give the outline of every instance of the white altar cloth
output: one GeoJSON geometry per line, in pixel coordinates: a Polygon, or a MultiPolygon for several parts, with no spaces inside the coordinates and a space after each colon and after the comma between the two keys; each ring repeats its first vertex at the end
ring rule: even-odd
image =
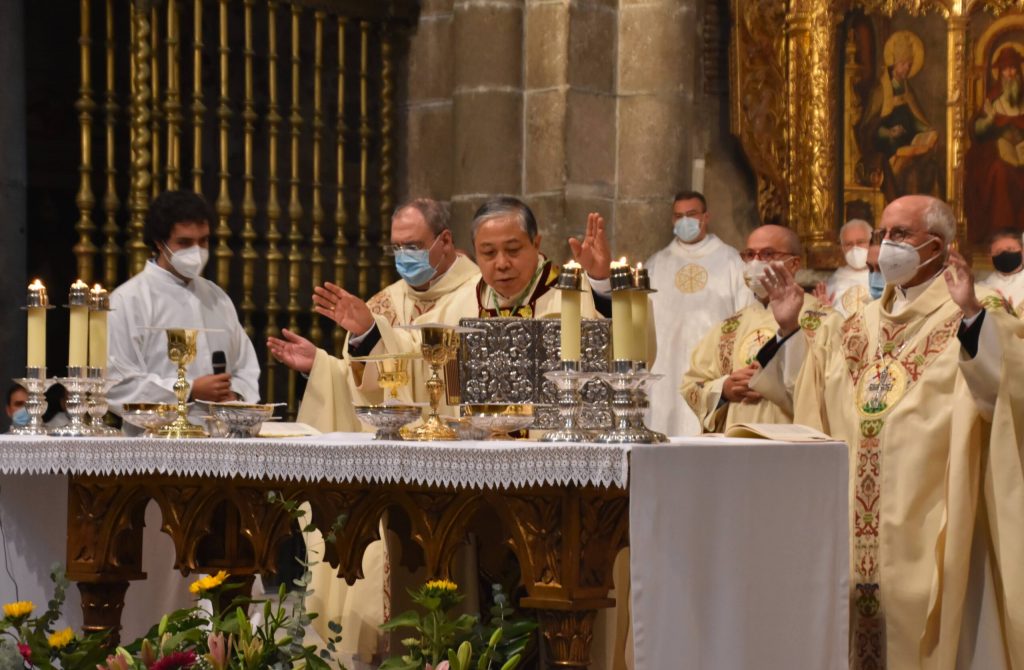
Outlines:
{"type": "Polygon", "coordinates": [[[843,443],[793,445],[756,440],[694,438],[675,441],[672,445],[632,448],[631,459],[630,540],[635,670],[791,670],[795,669],[838,670],[848,668],[848,455],[843,443]]]}

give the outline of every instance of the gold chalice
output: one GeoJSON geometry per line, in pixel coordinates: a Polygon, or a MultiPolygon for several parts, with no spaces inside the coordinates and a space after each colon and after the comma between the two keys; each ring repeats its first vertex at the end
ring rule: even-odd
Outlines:
{"type": "Polygon", "coordinates": [[[187,416],[187,401],[191,385],[186,380],[185,372],[186,366],[195,359],[198,329],[172,328],[166,329],[168,344],[168,358],[177,365],[177,378],[173,387],[177,400],[177,418],[169,424],[159,429],[158,436],[168,438],[185,438],[208,437],[206,430],[202,427],[189,422],[187,416]]]}
{"type": "Polygon", "coordinates": [[[429,324],[418,328],[421,332],[421,349],[422,357],[431,366],[431,374],[426,383],[430,402],[430,412],[422,425],[408,432],[407,439],[424,441],[433,440],[456,440],[458,435],[440,417],[438,410],[445,387],[441,372],[444,365],[449,359],[457,354],[459,342],[457,328],[438,324],[429,324]]]}

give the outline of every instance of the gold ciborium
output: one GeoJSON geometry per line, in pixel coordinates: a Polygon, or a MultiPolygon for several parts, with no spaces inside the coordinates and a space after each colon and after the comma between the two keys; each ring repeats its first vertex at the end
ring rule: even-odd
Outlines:
{"type": "Polygon", "coordinates": [[[208,433],[203,427],[190,423],[187,417],[187,401],[190,390],[190,385],[187,381],[185,372],[187,365],[195,359],[198,329],[166,328],[168,344],[168,358],[177,365],[177,378],[173,387],[177,400],[177,418],[169,424],[159,429],[158,436],[168,438],[185,438],[208,437],[208,433]]]}
{"type": "Polygon", "coordinates": [[[410,361],[420,358],[419,354],[398,354],[390,356],[383,356],[374,360],[377,369],[378,385],[385,390],[384,404],[398,404],[398,390],[410,383],[410,361]]]}
{"type": "Polygon", "coordinates": [[[421,332],[421,349],[422,357],[431,366],[431,374],[426,383],[430,402],[430,413],[420,426],[408,432],[407,439],[424,441],[431,440],[456,440],[458,435],[444,422],[437,411],[445,390],[445,384],[440,372],[446,362],[457,354],[459,342],[457,328],[438,324],[430,324],[418,328],[421,332]]]}

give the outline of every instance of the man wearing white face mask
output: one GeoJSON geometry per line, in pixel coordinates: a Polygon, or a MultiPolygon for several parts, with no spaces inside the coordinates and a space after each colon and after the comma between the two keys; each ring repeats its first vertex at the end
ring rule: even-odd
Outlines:
{"type": "Polygon", "coordinates": [[[215,402],[238,400],[258,402],[260,369],[253,346],[241,325],[231,300],[221,288],[201,276],[209,255],[210,223],[215,218],[207,203],[198,194],[182,191],[168,191],[157,197],[150,205],[144,228],[144,239],[154,254],[142,271],[117,288],[111,295],[108,337],[108,367],[111,378],[121,379],[110,391],[111,410],[119,414],[124,403],[139,402],[167,403],[176,401],[173,388],[178,368],[167,358],[165,333],[159,329],[169,327],[203,328],[208,330],[198,335],[196,359],[186,369],[193,399],[215,402]],[[214,352],[223,352],[226,360],[226,372],[214,374],[212,359],[214,352]]]}
{"type": "Polygon", "coordinates": [[[867,266],[868,249],[873,229],[868,222],[860,219],[851,219],[841,227],[839,237],[846,264],[837,269],[826,282],[825,290],[832,304],[839,313],[846,316],[856,311],[864,303],[870,300],[869,293],[869,270],[867,266]]]}
{"type": "Polygon", "coordinates": [[[830,317],[811,341],[798,333],[801,291],[788,268],[773,266],[764,279],[780,331],[757,355],[763,369],[750,383],[756,391],[793,411],[795,422],[816,428],[849,444],[851,668],[1022,668],[1024,659],[1024,573],[1016,568],[1024,541],[1024,473],[1019,448],[1024,429],[1024,386],[1018,381],[1024,370],[1024,325],[1007,311],[1005,303],[987,289],[977,289],[966,261],[950,247],[957,233],[953,209],[938,199],[919,195],[896,199],[883,211],[876,237],[882,242],[877,263],[887,283],[883,295],[846,320],[830,317]]]}
{"type": "MultiPolygon", "coordinates": [[[[739,254],[745,263],[744,277],[757,300],[712,328],[699,342],[693,352],[681,389],[683,397],[698,419],[704,432],[723,432],[736,423],[746,422],[767,423],[789,423],[792,419],[791,414],[777,404],[767,400],[749,387],[749,381],[758,369],[755,356],[764,344],[774,338],[778,327],[770,310],[763,279],[767,263],[777,261],[795,273],[802,265],[799,237],[791,229],[776,225],[762,225],[750,233],[746,248],[739,254]]],[[[800,325],[811,335],[829,313],[813,295],[803,293],[800,313],[800,325]]]]}
{"type": "Polygon", "coordinates": [[[665,375],[654,387],[650,395],[649,424],[653,429],[668,435],[690,436],[702,433],[700,422],[688,405],[679,402],[678,388],[683,375],[689,367],[691,352],[700,339],[716,324],[755,301],[755,297],[744,281],[744,265],[737,251],[708,231],[709,215],[704,195],[693,190],[675,194],[672,210],[674,239],[646,261],[653,287],[657,292],[650,295],[657,317],[656,328],[659,354],[654,363],[652,372],[665,375]]]}

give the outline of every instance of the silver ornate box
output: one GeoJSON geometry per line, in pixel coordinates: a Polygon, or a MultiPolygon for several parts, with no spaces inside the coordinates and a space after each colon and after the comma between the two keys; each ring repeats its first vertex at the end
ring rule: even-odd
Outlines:
{"type": "MultiPolygon", "coordinates": [[[[460,325],[479,329],[483,332],[463,334],[461,338],[458,364],[460,396],[463,403],[532,403],[537,405],[535,428],[553,428],[558,426],[554,384],[545,379],[543,373],[560,367],[560,323],[558,319],[491,318],[487,319],[461,319],[460,325]]],[[[585,319],[582,323],[581,370],[597,372],[607,371],[610,352],[610,322],[606,319],[585,319]]],[[[584,428],[598,429],[611,427],[610,394],[606,386],[596,378],[584,385],[581,419],[584,428]]]]}

